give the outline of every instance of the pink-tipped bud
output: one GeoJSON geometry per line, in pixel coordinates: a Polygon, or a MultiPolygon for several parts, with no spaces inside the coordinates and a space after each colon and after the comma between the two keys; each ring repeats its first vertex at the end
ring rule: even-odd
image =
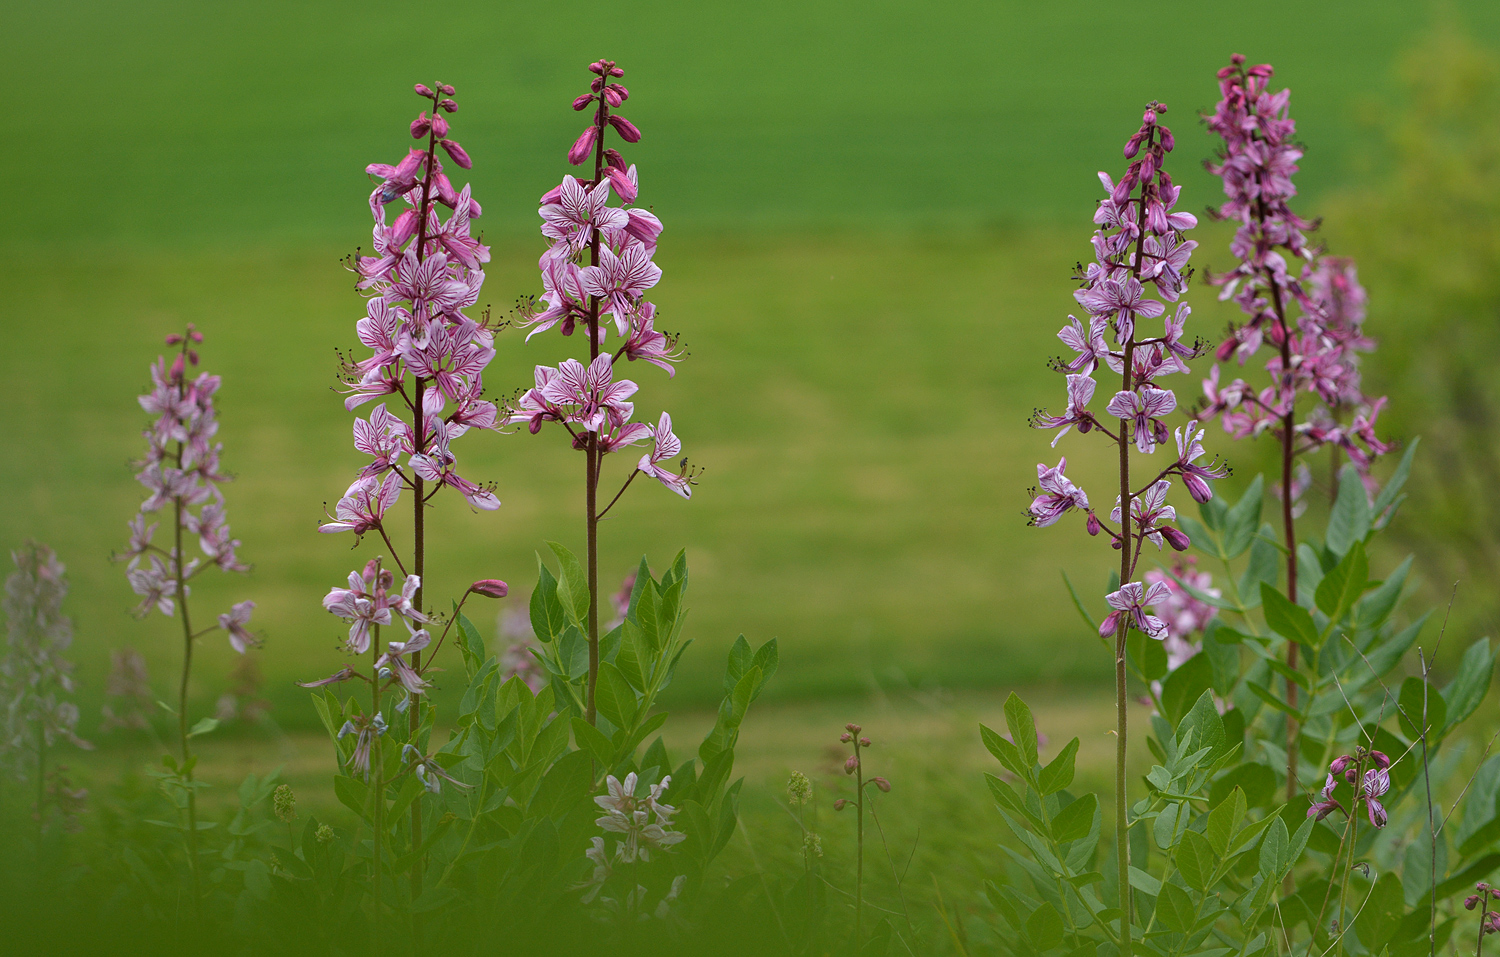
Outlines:
{"type": "Polygon", "coordinates": [[[508,593],[508,586],[506,582],[495,579],[478,580],[470,586],[470,590],[477,594],[497,599],[506,597],[508,593]]]}
{"type": "Polygon", "coordinates": [[[175,359],[170,369],[170,376],[173,381],[178,381],[182,379],[185,367],[183,355],[179,354],[175,359]]]}
{"type": "Polygon", "coordinates": [[[607,175],[612,187],[622,202],[628,204],[634,202],[638,195],[638,189],[636,183],[632,182],[627,173],[611,165],[607,170],[607,175]]]}
{"type": "Polygon", "coordinates": [[[562,187],[563,186],[559,185],[550,190],[541,197],[539,201],[542,205],[553,204],[558,203],[561,197],[562,187]]]}
{"type": "Polygon", "coordinates": [[[191,365],[196,366],[199,364],[199,356],[196,350],[190,349],[186,352],[191,365]]]}
{"type": "Polygon", "coordinates": [[[611,64],[608,71],[608,75],[616,78],[623,77],[624,73],[623,69],[616,67],[611,64]]]}
{"type": "Polygon", "coordinates": [[[858,768],[859,762],[857,758],[851,755],[844,763],[844,770],[847,775],[851,775],[855,773],[856,769],[858,768]]]}
{"type": "Polygon", "coordinates": [[[197,330],[193,324],[190,323],[186,326],[188,338],[195,343],[201,343],[204,339],[203,334],[197,330]]]}
{"type": "Polygon", "coordinates": [[[1242,66],[1246,61],[1246,57],[1242,54],[1236,53],[1231,55],[1231,63],[1237,66],[1242,66]]]}
{"type": "Polygon", "coordinates": [[[593,102],[594,98],[594,94],[584,94],[576,98],[573,102],[572,106],[575,111],[581,111],[587,108],[593,102]]]}
{"type": "Polygon", "coordinates": [[[884,793],[889,793],[891,789],[891,784],[885,777],[878,776],[871,779],[870,783],[873,783],[878,789],[884,793]]]}
{"type": "Polygon", "coordinates": [[[635,143],[641,139],[641,132],[629,121],[618,114],[612,114],[608,117],[608,121],[626,142],[635,143]]]}
{"type": "Polygon", "coordinates": [[[1372,750],[1369,755],[1372,764],[1377,768],[1384,770],[1388,769],[1391,764],[1390,758],[1382,752],[1372,750]]]}
{"type": "Polygon", "coordinates": [[[416,94],[425,98],[433,98],[435,94],[431,89],[424,84],[419,83],[414,86],[414,91],[416,94]]]}
{"type": "Polygon", "coordinates": [[[482,215],[482,206],[471,197],[469,204],[469,214],[471,219],[478,218],[482,215]]]}
{"type": "Polygon", "coordinates": [[[418,209],[410,208],[403,211],[397,218],[391,227],[387,235],[387,240],[392,246],[399,247],[405,244],[416,231],[418,223],[418,209]]]}
{"type": "Polygon", "coordinates": [[[419,139],[428,134],[432,125],[424,110],[416,120],[412,121],[410,128],[412,138],[419,139]]]}
{"type": "Polygon", "coordinates": [[[1466,910],[1472,910],[1476,907],[1480,900],[1480,895],[1473,895],[1464,899],[1464,906],[1466,910]]]}
{"type": "Polygon", "coordinates": [[[580,165],[585,161],[596,142],[597,130],[596,126],[590,125],[578,138],[568,153],[568,160],[571,165],[580,165]]]}
{"type": "Polygon", "coordinates": [[[1169,545],[1176,551],[1185,551],[1191,544],[1190,537],[1175,527],[1161,527],[1159,530],[1169,545]]]}
{"type": "Polygon", "coordinates": [[[1349,766],[1355,762],[1351,756],[1343,755],[1336,758],[1330,765],[1330,774],[1337,776],[1342,775],[1349,766]]]}
{"type": "Polygon", "coordinates": [[[394,585],[395,575],[391,569],[387,568],[381,568],[378,578],[378,589],[387,591],[394,585]]]}
{"type": "Polygon", "coordinates": [[[438,89],[445,95],[450,97],[456,95],[456,90],[452,85],[444,84],[438,89]]]}
{"type": "Polygon", "coordinates": [[[433,182],[439,202],[451,209],[456,206],[457,198],[457,193],[448,177],[439,171],[433,178],[433,182]]]}
{"type": "Polygon", "coordinates": [[[441,138],[447,135],[449,127],[447,119],[435,113],[430,123],[433,132],[437,137],[441,138]]]}
{"type": "Polygon", "coordinates": [[[1086,524],[1086,530],[1090,536],[1097,536],[1101,530],[1101,526],[1097,518],[1093,512],[1089,512],[1086,524]]]}
{"type": "Polygon", "coordinates": [[[1153,437],[1156,444],[1161,445],[1165,444],[1171,436],[1165,423],[1158,419],[1152,420],[1152,427],[1153,437]]]}
{"type": "Polygon", "coordinates": [[[365,580],[374,581],[380,573],[380,558],[373,558],[368,561],[361,575],[365,580]]]}
{"type": "Polygon", "coordinates": [[[609,83],[608,88],[614,91],[622,102],[629,99],[629,90],[622,85],[617,83],[609,83]]]}
{"type": "Polygon", "coordinates": [[[450,114],[457,112],[458,106],[454,100],[450,98],[445,98],[439,103],[439,107],[450,114]]]}
{"type": "Polygon", "coordinates": [[[839,799],[834,802],[834,811],[842,811],[850,802],[846,799],[839,799]]]}
{"type": "Polygon", "coordinates": [[[441,139],[440,144],[456,165],[464,169],[472,169],[472,161],[464,149],[455,141],[447,139],[441,139]]]}
{"type": "Polygon", "coordinates": [[[613,89],[613,85],[602,88],[601,95],[605,102],[611,107],[618,107],[623,103],[623,98],[613,89]]]}
{"type": "Polygon", "coordinates": [[[597,75],[602,75],[605,71],[605,66],[604,61],[600,60],[589,64],[588,70],[597,75]]]}
{"type": "Polygon", "coordinates": [[[841,734],[839,739],[841,743],[849,743],[853,740],[853,736],[848,731],[841,734]]]}
{"type": "Polygon", "coordinates": [[[184,340],[184,336],[173,333],[175,334],[170,334],[165,337],[165,344],[169,346],[173,346],[181,344],[184,340]]]}
{"type": "Polygon", "coordinates": [[[1163,125],[1159,127],[1161,134],[1160,142],[1162,150],[1169,153],[1174,149],[1175,143],[1175,138],[1170,129],[1163,125]]]}
{"type": "MultiPolygon", "coordinates": [[[[1109,637],[1115,634],[1118,629],[1121,615],[1119,611],[1112,612],[1104,619],[1099,628],[1099,633],[1101,637],[1109,637]]],[[[1119,543],[1117,538],[1113,547],[1120,548],[1119,543]]]]}
{"type": "Polygon", "coordinates": [[[607,165],[624,172],[627,168],[622,156],[619,151],[613,148],[605,148],[604,154],[607,165]]]}
{"type": "Polygon", "coordinates": [[[859,740],[860,746],[864,748],[868,748],[871,746],[871,742],[869,738],[865,737],[861,737],[859,740]]]}
{"type": "Polygon", "coordinates": [[[1130,137],[1124,148],[1123,154],[1126,159],[1132,159],[1138,154],[1142,137],[1140,132],[1130,137]]]}
{"type": "Polygon", "coordinates": [[[597,93],[603,89],[604,83],[603,79],[597,78],[591,81],[590,90],[597,93]]]}

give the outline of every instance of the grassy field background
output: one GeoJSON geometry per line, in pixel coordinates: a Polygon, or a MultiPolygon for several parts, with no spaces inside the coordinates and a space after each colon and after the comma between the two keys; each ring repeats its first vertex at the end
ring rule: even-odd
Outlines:
{"type": "MultiPolygon", "coordinates": [[[[0,545],[33,536],[53,544],[70,568],[86,726],[93,717],[112,648],[139,647],[164,690],[180,653],[166,621],[133,622],[123,570],[106,562],[141,496],[129,469],[145,418],[134,403],[162,334],[192,320],[209,334],[204,361],[221,374],[230,518],[254,575],[205,579],[193,598],[200,616],[251,596],[268,643],[259,660],[278,719],[293,729],[313,720],[293,682],[337,667],[339,626],[317,602],[360,558],[313,528],[358,464],[333,384],[334,348],[350,346],[361,304],[336,259],[369,236],[362,165],[403,151],[412,80],[441,76],[461,88],[457,132],[477,161],[473,179],[494,253],[484,298],[500,311],[537,289],[534,198],[557,179],[580,118],[566,110],[588,59],[606,51],[627,66],[646,198],[666,223],[656,301],[693,354],[675,380],[634,367],[643,419],[671,410],[690,456],[709,468],[691,504],[654,487],[635,488],[602,534],[604,580],[623,575],[643,552],[659,565],[685,545],[693,572],[691,629],[701,644],[687,655],[673,701],[701,705],[716,695],[723,652],[735,635],[781,639],[784,663],[771,694],[801,699],[888,687],[982,687],[1105,680],[1109,668],[1069,606],[1059,568],[1097,589],[1109,559],[1074,529],[1027,530],[1021,515],[1037,461],[1057,456],[1024,422],[1034,405],[1060,405],[1058,381],[1042,364],[1071,305],[1071,264],[1086,256],[1097,169],[1120,167],[1118,148],[1151,97],[1171,103],[1184,207],[1200,210],[1219,194],[1199,165],[1213,146],[1193,115],[1215,100],[1214,71],[1235,49],[1277,64],[1307,142],[1304,209],[1319,212],[1342,187],[1385,173],[1370,132],[1400,95],[1392,64],[1434,15],[1454,20],[1486,44],[1500,38],[1500,9],[1474,1],[1415,11],[1407,3],[1268,5],[1248,21],[1238,9],[1182,4],[1026,7],[1016,3],[758,5],[748,8],[668,2],[612,8],[607,23],[583,5],[449,5],[424,35],[401,27],[404,8],[346,4],[196,6],[8,3],[5,125],[33,145],[0,153],[0,173],[13,187],[0,209],[7,414],[0,422],[0,545]]],[[[451,500],[436,509],[429,580],[436,598],[481,577],[505,577],[524,603],[547,538],[581,546],[578,462],[554,435],[468,436],[456,447],[467,474],[497,481],[504,508],[478,517],[451,500]]],[[[487,382],[497,394],[528,383],[532,363],[557,361],[565,340],[505,335],[487,382]]],[[[233,656],[215,637],[200,662],[196,691],[206,704],[223,689],[233,656]]],[[[1064,442],[1080,476],[1102,479],[1108,453],[1085,440],[1064,442]]],[[[1200,289],[1191,296],[1200,333],[1211,338],[1231,316],[1200,289]]],[[[1226,230],[1205,225],[1198,266],[1227,267],[1226,230]]],[[[1255,472],[1256,449],[1238,448],[1239,483],[1255,472]]]]}

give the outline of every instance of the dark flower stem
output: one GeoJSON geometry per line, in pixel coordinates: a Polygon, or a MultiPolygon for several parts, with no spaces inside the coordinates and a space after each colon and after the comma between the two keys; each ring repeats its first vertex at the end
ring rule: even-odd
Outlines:
{"type": "MultiPolygon", "coordinates": [[[[196,790],[194,786],[188,715],[188,696],[194,641],[188,606],[183,557],[183,522],[184,508],[181,496],[174,499],[174,521],[175,549],[173,558],[177,605],[184,635],[184,654],[179,689],[178,727],[182,763],[179,769],[179,775],[185,786],[188,823],[188,852],[195,913],[199,906],[201,897],[196,809],[196,790]]],[[[175,454],[176,466],[180,470],[182,466],[184,444],[179,440],[175,454]]],[[[185,369],[178,383],[179,397],[185,396],[185,369]]],[[[181,355],[186,356],[190,339],[184,336],[181,355]]]]}
{"type": "MultiPolygon", "coordinates": [[[[373,800],[372,884],[373,894],[373,914],[376,934],[378,938],[381,903],[382,858],[382,842],[384,827],[384,800],[383,763],[379,730],[375,725],[376,716],[380,713],[381,697],[379,670],[375,664],[381,654],[380,625],[373,625],[371,646],[372,662],[372,708],[367,731],[370,735],[370,756],[372,779],[371,795],[373,800]]],[[[380,574],[377,569],[377,583],[380,574]]]]}
{"type": "MultiPolygon", "coordinates": [[[[599,665],[598,592],[598,529],[597,490],[601,455],[599,449],[597,432],[588,431],[584,449],[586,457],[586,484],[585,488],[587,533],[587,570],[589,597],[588,626],[589,665],[586,694],[586,719],[591,725],[596,723],[596,689],[599,665]]],[[[604,147],[608,105],[601,90],[596,121],[594,184],[600,183],[604,174],[604,147]]],[[[598,296],[590,296],[587,326],[590,362],[600,355],[598,336],[600,303],[598,296]]],[[[600,233],[596,228],[592,234],[589,250],[591,266],[599,266],[600,233]]]]}
{"type": "Polygon", "coordinates": [[[860,939],[862,930],[863,888],[863,846],[864,784],[862,772],[862,759],[860,753],[860,740],[857,733],[852,737],[856,762],[855,769],[857,788],[856,792],[857,844],[856,895],[856,942],[860,939]]]}

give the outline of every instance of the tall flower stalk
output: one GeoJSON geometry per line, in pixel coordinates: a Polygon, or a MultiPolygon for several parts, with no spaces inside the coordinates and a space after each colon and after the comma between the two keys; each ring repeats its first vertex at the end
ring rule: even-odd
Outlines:
{"type": "Polygon", "coordinates": [[[250,571],[235,555],[240,542],[232,537],[226,518],[221,485],[232,478],[220,468],[221,443],[214,440],[219,429],[214,401],[221,379],[202,371],[190,379],[188,370],[199,365],[198,347],[204,336],[189,323],[184,333],[167,335],[164,342],[178,351],[171,361],[160,355],[151,369],[153,388],[138,399],[143,410],[158,417],[144,433],[148,449],[136,479],[151,493],[129,525],[131,536],[126,550],[114,557],[128,562],[127,576],[133,590],[143,598],[134,613],[144,620],[153,610],[179,621],[184,642],[177,711],[180,762],[173,768],[184,797],[189,858],[195,903],[200,897],[196,796],[191,738],[215,726],[211,718],[190,726],[188,698],[195,642],[217,628],[226,632],[231,647],[242,654],[261,641],[247,629],[255,604],[247,599],[218,616],[217,623],[195,631],[189,606],[190,580],[210,568],[241,573],[250,571]],[[171,519],[169,548],[152,541],[161,522],[147,522],[159,512],[171,519]],[[183,539],[195,535],[204,558],[187,558],[183,539]]]}
{"type": "Polygon", "coordinates": [[[640,473],[654,478],[686,499],[695,481],[685,458],[673,469],[682,445],[673,433],[671,416],[664,411],[655,426],[631,422],[636,382],[614,377],[619,360],[644,360],[675,376],[673,365],[681,357],[675,338],[654,329],[655,307],[642,296],[660,280],[662,270],[652,261],[662,224],[651,212],[634,207],[639,191],[638,170],[605,142],[611,131],[624,143],[638,143],[641,131],[615,111],[629,98],[629,91],[617,81],[625,74],[612,60],[590,63],[591,88],[572,102],[576,112],[594,107],[593,119],[568,152],[568,161],[577,167],[593,160],[593,178],[582,180],[570,175],[541,198],[542,233],[553,243],[538,261],[544,290],[540,302],[523,306],[520,323],[531,329],[527,338],[554,327],[565,337],[582,327],[588,344],[587,362],[571,358],[554,367],[536,366],[535,385],[514,403],[506,423],[526,423],[533,434],[548,420],[561,423],[584,458],[584,502],[586,542],[588,672],[585,705],[585,720],[596,723],[595,693],[599,668],[598,525],[640,473]],[[649,440],[653,443],[605,506],[599,509],[599,488],[605,456],[649,440]],[[620,339],[617,348],[605,349],[612,324],[620,339]],[[622,205],[609,206],[612,192],[622,205]]]}
{"type": "MultiPolygon", "coordinates": [[[[350,257],[357,289],[368,297],[365,316],[356,322],[356,334],[370,354],[344,358],[341,374],[348,412],[377,399],[385,399],[352,425],[354,448],[368,458],[320,531],[326,533],[353,532],[357,546],[365,533],[376,532],[405,581],[398,599],[388,594],[393,573],[373,559],[363,573],[351,573],[349,589],[334,589],[324,601],[327,610],[354,622],[347,648],[352,655],[372,654],[372,710],[360,729],[355,761],[367,771],[374,763],[376,816],[374,872],[378,889],[384,802],[378,739],[383,732],[382,691],[397,684],[404,695],[395,708],[407,716],[409,738],[416,738],[423,719],[429,633],[415,627],[407,640],[380,647],[379,625],[390,624],[393,610],[409,623],[423,623],[426,541],[425,512],[429,502],[446,487],[458,492],[473,509],[489,511],[500,507],[493,488],[460,476],[452,444],[471,429],[495,429],[497,406],[484,398],[483,373],[495,354],[487,312],[478,322],[464,313],[478,302],[490,249],[471,235],[471,222],[483,212],[467,184],[457,191],[445,171],[443,157],[462,170],[473,167],[468,153],[450,135],[449,117],[458,110],[453,86],[415,84],[415,94],[430,103],[409,126],[410,136],[420,143],[395,165],[370,164],[365,172],[379,181],[370,195],[375,255],[350,257]],[[407,550],[398,549],[386,521],[403,493],[409,491],[411,538],[407,550]],[[399,199],[406,207],[388,224],[387,207],[399,199]]],[[[423,807],[419,798],[410,807],[411,847],[422,847],[423,807]]],[[[423,867],[418,860],[411,873],[413,897],[421,894],[423,867]]],[[[314,687],[355,676],[350,667],[306,687],[314,687]]]]}
{"type": "Polygon", "coordinates": [[[1053,369],[1067,376],[1067,409],[1062,415],[1034,414],[1034,427],[1060,430],[1053,446],[1067,431],[1098,432],[1118,449],[1118,497],[1110,524],[1097,516],[1086,493],[1065,476],[1066,458],[1056,466],[1038,465],[1039,487],[1030,506],[1030,524],[1044,528],[1074,509],[1085,513],[1088,534],[1105,533],[1119,554],[1119,588],[1106,597],[1111,611],[1099,629],[1102,638],[1113,638],[1117,702],[1116,827],[1121,954],[1130,954],[1129,863],[1127,801],[1127,640],[1132,627],[1152,639],[1164,639],[1167,626],[1146,609],[1167,599],[1165,586],[1134,580],[1144,544],[1188,548],[1188,537],[1172,524],[1177,514],[1166,498],[1175,478],[1180,478],[1196,502],[1212,497],[1210,481],[1228,474],[1220,465],[1197,463],[1204,453],[1196,420],[1175,431],[1176,454],[1152,478],[1135,488],[1132,479],[1133,455],[1150,455],[1173,439],[1163,419],[1177,408],[1176,394],[1159,384],[1165,375],[1189,372],[1186,361],[1198,355],[1198,346],[1183,339],[1190,308],[1179,300],[1190,276],[1186,263],[1197,244],[1183,236],[1197,221],[1191,214],[1173,211],[1180,193],[1163,166],[1175,143],[1171,131],[1158,120],[1167,108],[1153,101],[1145,111],[1141,126],[1123,148],[1130,165],[1117,183],[1102,171],[1098,176],[1109,195],[1097,207],[1093,245],[1096,259],[1078,277],[1083,285],[1074,295],[1087,312],[1086,322],[1071,316],[1058,337],[1077,355],[1053,361],[1053,369]],[[1120,376],[1120,387],[1104,408],[1115,430],[1088,408],[1098,385],[1093,377],[1102,365],[1120,376]],[[1146,335],[1139,321],[1162,318],[1162,334],[1146,335]],[[1154,288],[1156,299],[1146,295],[1147,284],[1154,288]]]}
{"type": "MultiPolygon", "coordinates": [[[[1208,279],[1221,289],[1220,299],[1233,299],[1249,319],[1232,329],[1215,354],[1220,362],[1235,358],[1243,365],[1264,346],[1269,346],[1265,369],[1271,384],[1257,391],[1240,379],[1222,385],[1217,365],[1204,383],[1206,419],[1217,416],[1236,439],[1273,432],[1280,446],[1281,480],[1279,484],[1288,597],[1298,601],[1297,500],[1311,482],[1310,470],[1296,462],[1326,446],[1333,448],[1331,468],[1336,476],[1340,452],[1366,477],[1373,458],[1389,450],[1374,434],[1375,422],[1386,399],[1370,400],[1361,392],[1357,353],[1375,345],[1362,333],[1365,297],[1350,260],[1322,257],[1306,237],[1317,225],[1294,214],[1287,203],[1297,193],[1292,180],[1303,152],[1292,142],[1296,122],[1289,117],[1290,91],[1269,92],[1270,65],[1245,66],[1245,57],[1237,53],[1218,74],[1221,97],[1206,125],[1224,141],[1220,155],[1205,165],[1222,179],[1227,200],[1214,215],[1238,223],[1230,249],[1239,261],[1235,269],[1208,279]],[[1299,395],[1312,398],[1306,420],[1298,422],[1299,395]],[[1301,260],[1300,279],[1291,264],[1301,260]]],[[[1286,735],[1288,800],[1298,795],[1298,722],[1288,713],[1286,735]]],[[[1286,678],[1286,702],[1294,713],[1299,699],[1296,682],[1286,678]]],[[[1286,665],[1295,672],[1298,666],[1298,643],[1287,641],[1286,665]]]]}
{"type": "MultiPolygon", "coordinates": [[[[72,624],[61,608],[68,590],[65,569],[48,546],[30,540],[11,554],[17,570],[6,579],[3,609],[7,619],[8,648],[0,664],[0,699],[5,707],[0,717],[0,760],[22,781],[34,775],[39,860],[41,855],[40,840],[46,831],[48,796],[48,753],[59,739],[83,749],[92,749],[93,745],[77,736],[75,730],[79,714],[76,704],[66,698],[73,693],[72,665],[64,655],[72,642],[72,624]]],[[[68,784],[59,777],[57,786],[65,790],[68,784]]]]}

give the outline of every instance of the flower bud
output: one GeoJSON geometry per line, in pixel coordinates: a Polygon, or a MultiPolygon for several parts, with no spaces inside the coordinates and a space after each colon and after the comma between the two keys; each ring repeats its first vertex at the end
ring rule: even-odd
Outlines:
{"type": "Polygon", "coordinates": [[[604,101],[611,107],[619,107],[623,101],[617,92],[613,89],[613,85],[602,88],[601,95],[604,101]]]}
{"type": "Polygon", "coordinates": [[[594,98],[594,94],[584,94],[576,98],[573,102],[572,106],[575,111],[581,111],[587,108],[593,102],[594,98]]]}
{"type": "Polygon", "coordinates": [[[835,811],[840,811],[851,802],[842,798],[835,801],[833,806],[835,811]]]}
{"type": "Polygon", "coordinates": [[[622,85],[617,83],[610,83],[608,86],[609,89],[613,90],[622,102],[629,99],[629,90],[622,85]]]}
{"type": "Polygon", "coordinates": [[[1185,550],[1191,545],[1190,537],[1178,529],[1173,527],[1161,527],[1159,530],[1169,545],[1175,550],[1180,552],[1185,550]]]}
{"type": "Polygon", "coordinates": [[[1142,137],[1139,132],[1131,136],[1124,148],[1123,154],[1126,159],[1133,159],[1138,153],[1142,137]]]}
{"type": "Polygon", "coordinates": [[[1151,421],[1153,438],[1157,445],[1162,445],[1166,444],[1171,435],[1165,423],[1158,419],[1155,419],[1151,421]]]}
{"type": "Polygon", "coordinates": [[[1101,529],[1100,523],[1093,512],[1089,512],[1087,517],[1086,530],[1090,536],[1097,536],[1101,529]]]}
{"type": "Polygon", "coordinates": [[[558,185],[544,194],[539,201],[542,205],[554,204],[558,203],[561,197],[562,186],[558,185]]]}
{"type": "Polygon", "coordinates": [[[331,827],[326,824],[320,824],[315,832],[315,840],[322,845],[326,845],[332,842],[335,836],[331,827]]]}
{"type": "Polygon", "coordinates": [[[286,784],[280,784],[273,792],[272,799],[275,816],[284,823],[289,823],[296,818],[295,803],[295,797],[292,788],[286,784]]]}
{"type": "Polygon", "coordinates": [[[878,776],[871,779],[871,783],[875,784],[878,789],[884,793],[889,793],[891,789],[891,784],[886,778],[878,776]]]}
{"type": "Polygon", "coordinates": [[[803,805],[810,800],[812,792],[812,783],[801,771],[793,771],[789,779],[787,787],[789,797],[794,804],[803,805]]]}
{"type": "Polygon", "coordinates": [[[440,172],[435,174],[433,182],[438,200],[449,208],[454,208],[457,201],[457,193],[454,189],[450,180],[445,174],[440,172]]]}
{"type": "Polygon", "coordinates": [[[505,598],[508,593],[508,586],[506,582],[495,579],[487,579],[474,582],[470,587],[471,591],[484,596],[494,598],[505,598]]]}
{"type": "Polygon", "coordinates": [[[1372,750],[1369,754],[1370,760],[1375,767],[1381,770],[1385,770],[1389,768],[1391,764],[1389,757],[1382,752],[1372,750]]]}
{"type": "Polygon", "coordinates": [[[175,358],[170,370],[170,377],[172,381],[180,381],[183,377],[185,365],[183,356],[180,354],[175,358]]]}
{"type": "Polygon", "coordinates": [[[196,350],[189,349],[186,354],[191,365],[196,366],[199,364],[199,356],[196,350]]]}
{"type": "Polygon", "coordinates": [[[604,85],[604,81],[597,78],[591,81],[590,90],[596,93],[601,91],[604,85]]]}
{"type": "Polygon", "coordinates": [[[1473,895],[1466,898],[1464,902],[1464,906],[1466,910],[1473,910],[1480,900],[1480,895],[1473,895]]]}
{"type": "Polygon", "coordinates": [[[165,337],[165,344],[169,346],[173,346],[181,344],[184,340],[184,336],[173,333],[175,334],[170,334],[165,337]]]}
{"type": "Polygon", "coordinates": [[[424,110],[416,120],[412,121],[410,128],[412,138],[419,139],[429,133],[432,124],[424,110]]]}
{"type": "Polygon", "coordinates": [[[846,730],[852,733],[859,733],[862,729],[859,725],[852,723],[846,724],[846,730]]]}
{"type": "Polygon", "coordinates": [[[841,743],[850,743],[853,739],[851,734],[847,732],[842,733],[839,739],[841,743]]]}
{"type": "Polygon", "coordinates": [[[433,132],[437,137],[441,138],[447,135],[449,125],[446,119],[435,112],[431,122],[431,127],[433,132]]]}
{"type": "Polygon", "coordinates": [[[203,334],[195,329],[194,325],[190,323],[187,327],[188,338],[195,343],[202,343],[204,340],[203,334]]]}
{"type": "Polygon", "coordinates": [[[844,770],[847,775],[853,775],[858,768],[859,762],[855,756],[851,755],[844,763],[844,770]]]}
{"type": "Polygon", "coordinates": [[[597,137],[597,128],[591,124],[582,133],[568,152],[568,160],[571,165],[581,165],[593,148],[597,137]]]}
{"type": "Polygon", "coordinates": [[[624,73],[623,69],[616,67],[611,63],[607,74],[612,77],[623,77],[624,73]]]}
{"type": "Polygon", "coordinates": [[[464,169],[472,169],[472,161],[464,149],[455,141],[448,139],[441,139],[440,144],[456,165],[464,169]]]}
{"type": "Polygon", "coordinates": [[[382,568],[378,577],[378,587],[383,590],[388,590],[394,585],[394,572],[386,568],[382,568]]]}
{"type": "Polygon", "coordinates": [[[446,84],[439,87],[440,91],[445,95],[450,97],[456,94],[455,88],[451,85],[446,84]]]}
{"type": "Polygon", "coordinates": [[[439,103],[439,107],[450,114],[457,112],[458,106],[454,100],[450,98],[445,98],[439,103]]]}
{"type": "Polygon", "coordinates": [[[433,91],[424,84],[419,83],[414,86],[414,91],[416,94],[425,98],[431,98],[435,95],[433,91]]]}
{"type": "Polygon", "coordinates": [[[1242,66],[1246,61],[1246,57],[1242,54],[1236,53],[1231,55],[1231,63],[1237,66],[1242,66]]]}
{"type": "Polygon", "coordinates": [[[871,746],[871,742],[869,738],[865,737],[860,737],[859,742],[861,747],[867,748],[871,746]]]}
{"type": "Polygon", "coordinates": [[[1171,152],[1175,145],[1175,139],[1170,129],[1163,125],[1159,127],[1161,131],[1161,136],[1160,140],[1161,148],[1166,152],[1171,152]]]}
{"type": "Polygon", "coordinates": [[[617,114],[612,114],[608,117],[608,121],[626,142],[633,143],[639,142],[641,135],[640,131],[629,121],[617,114]]]}
{"type": "Polygon", "coordinates": [[[602,75],[605,71],[604,60],[592,62],[588,67],[589,71],[597,75],[602,75]]]}
{"type": "Polygon", "coordinates": [[[622,202],[627,204],[635,202],[638,195],[638,188],[625,172],[611,165],[607,170],[607,175],[612,187],[622,202]]]}
{"type": "Polygon", "coordinates": [[[604,153],[606,164],[612,168],[616,168],[623,172],[627,167],[620,152],[613,148],[605,148],[604,153]]]}

